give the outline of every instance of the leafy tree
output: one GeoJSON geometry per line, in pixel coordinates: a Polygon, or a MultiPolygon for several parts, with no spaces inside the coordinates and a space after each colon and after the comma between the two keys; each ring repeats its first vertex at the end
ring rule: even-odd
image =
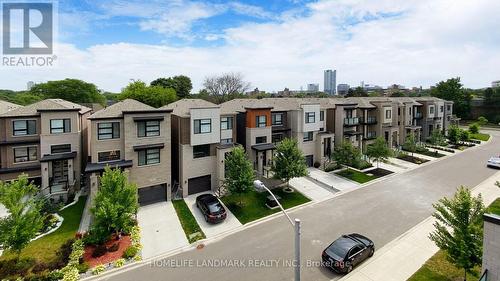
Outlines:
{"type": "Polygon", "coordinates": [[[28,181],[27,175],[23,174],[18,177],[18,179],[8,183],[0,182],[0,202],[5,206],[9,214],[6,218],[0,218],[0,242],[4,248],[9,249],[17,253],[18,258],[21,251],[36,235],[41,229],[43,225],[43,217],[41,213],[42,206],[42,202],[36,198],[38,188],[28,181]]]}
{"type": "Polygon", "coordinates": [[[377,161],[377,169],[380,161],[386,160],[391,156],[392,152],[392,150],[388,147],[387,143],[383,137],[378,137],[373,144],[368,145],[366,153],[367,156],[372,159],[376,161],[377,161]]]}
{"type": "Polygon", "coordinates": [[[453,125],[448,128],[448,132],[447,136],[449,140],[452,144],[457,144],[460,139],[460,128],[458,127],[459,126],[453,125]]]}
{"type": "Polygon", "coordinates": [[[225,160],[226,170],[224,184],[228,190],[232,193],[238,194],[240,198],[240,206],[242,203],[241,199],[242,195],[250,191],[253,187],[253,182],[255,177],[251,162],[248,159],[246,154],[244,150],[241,146],[237,146],[228,155],[225,160]]]}
{"type": "Polygon", "coordinates": [[[480,127],[478,123],[473,123],[469,125],[469,132],[473,134],[475,134],[479,133],[479,129],[480,127]]]}
{"type": "Polygon", "coordinates": [[[180,76],[176,76],[167,78],[159,78],[151,82],[150,86],[160,86],[164,88],[170,88],[175,90],[177,95],[180,99],[187,98],[189,95],[192,89],[192,83],[190,78],[186,76],[182,75],[178,75],[180,76]]]}
{"type": "Polygon", "coordinates": [[[368,94],[364,88],[357,86],[359,87],[354,88],[350,88],[348,91],[347,95],[344,97],[368,97],[368,94]]]}
{"type": "Polygon", "coordinates": [[[296,177],[300,177],[305,176],[308,174],[306,162],[301,150],[298,148],[298,144],[295,139],[285,138],[280,142],[276,148],[276,153],[271,170],[274,172],[274,177],[287,182],[287,187],[289,184],[289,180],[296,177]]]}
{"type": "Polygon", "coordinates": [[[488,119],[484,118],[486,117],[481,116],[477,119],[477,123],[481,126],[483,126],[487,124],[488,123],[488,119]]]}
{"type": "Polygon", "coordinates": [[[472,94],[464,89],[459,77],[455,78],[451,78],[446,81],[442,81],[437,84],[431,91],[431,95],[442,99],[449,100],[454,102],[454,110],[457,115],[462,118],[467,118],[470,114],[470,103],[472,99],[472,94]]]}
{"type": "Polygon", "coordinates": [[[459,137],[460,141],[465,142],[470,140],[470,135],[469,131],[460,129],[459,132],[459,137]]]}
{"type": "Polygon", "coordinates": [[[55,98],[64,99],[76,103],[98,103],[104,105],[105,103],[105,99],[94,84],[85,82],[77,79],[64,79],[66,80],[51,81],[34,85],[29,92],[30,94],[44,98],[55,98]]]}
{"type": "Polygon", "coordinates": [[[448,260],[458,267],[464,269],[464,281],[466,278],[466,274],[471,272],[474,267],[481,264],[482,252],[482,243],[483,233],[482,226],[483,222],[482,217],[485,210],[481,196],[473,197],[469,189],[465,187],[460,186],[452,199],[444,198],[440,199],[438,203],[433,205],[436,211],[433,215],[436,220],[434,224],[435,230],[430,234],[429,238],[436,243],[439,248],[446,252],[448,260]]]}
{"type": "Polygon", "coordinates": [[[446,145],[446,141],[445,137],[441,131],[442,130],[436,129],[434,129],[431,134],[429,141],[432,145],[446,145]]]}
{"type": "Polygon", "coordinates": [[[359,163],[361,162],[361,157],[362,155],[360,151],[355,147],[354,147],[350,141],[345,141],[339,146],[335,147],[333,153],[332,151],[331,159],[336,162],[337,165],[355,166],[359,163]]]}
{"type": "Polygon", "coordinates": [[[403,145],[403,149],[407,151],[411,152],[412,156],[416,152],[417,148],[417,139],[414,133],[412,131],[406,138],[405,142],[403,145]]]}
{"type": "Polygon", "coordinates": [[[119,169],[113,169],[106,167],[104,172],[100,179],[100,184],[99,189],[94,199],[94,203],[91,209],[94,220],[90,232],[93,237],[95,242],[100,243],[105,242],[111,233],[129,232],[134,223],[133,217],[136,213],[138,209],[138,203],[137,186],[128,182],[126,174],[119,169]]]}
{"type": "Polygon", "coordinates": [[[214,76],[206,77],[203,85],[208,92],[217,99],[219,103],[226,101],[233,98],[238,95],[246,92],[250,87],[249,83],[244,81],[242,73],[226,73],[219,76],[214,76]]]}
{"type": "Polygon", "coordinates": [[[127,87],[123,89],[119,97],[121,100],[130,98],[141,102],[157,108],[168,104],[174,102],[177,98],[175,90],[168,88],[164,88],[161,86],[148,86],[142,81],[138,80],[130,83],[127,87]]]}

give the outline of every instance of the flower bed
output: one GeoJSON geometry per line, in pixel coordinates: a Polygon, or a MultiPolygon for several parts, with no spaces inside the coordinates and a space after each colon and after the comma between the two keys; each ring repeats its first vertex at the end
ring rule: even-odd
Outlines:
{"type": "Polygon", "coordinates": [[[455,153],[455,150],[451,149],[438,146],[430,145],[426,145],[426,147],[439,150],[452,153],[455,153]]]}
{"type": "Polygon", "coordinates": [[[97,257],[93,257],[92,255],[97,247],[97,246],[93,245],[89,245],[85,247],[85,252],[83,256],[84,261],[88,264],[90,268],[92,268],[100,264],[110,263],[116,260],[121,258],[128,247],[132,244],[130,236],[126,235],[127,236],[122,236],[119,240],[113,239],[109,240],[104,244],[107,250],[105,254],[101,256],[97,257]],[[114,251],[108,251],[116,244],[118,244],[118,248],[114,251]]]}
{"type": "Polygon", "coordinates": [[[430,161],[422,158],[421,158],[409,155],[401,154],[397,156],[397,158],[405,161],[420,165],[421,164],[422,164],[430,161]]]}

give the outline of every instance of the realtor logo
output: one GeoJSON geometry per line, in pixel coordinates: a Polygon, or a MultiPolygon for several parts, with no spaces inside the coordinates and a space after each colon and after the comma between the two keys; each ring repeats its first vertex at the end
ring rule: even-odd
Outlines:
{"type": "Polygon", "coordinates": [[[41,2],[3,2],[2,7],[3,15],[2,20],[3,36],[3,55],[49,55],[53,53],[54,23],[54,10],[53,3],[41,2]]]}

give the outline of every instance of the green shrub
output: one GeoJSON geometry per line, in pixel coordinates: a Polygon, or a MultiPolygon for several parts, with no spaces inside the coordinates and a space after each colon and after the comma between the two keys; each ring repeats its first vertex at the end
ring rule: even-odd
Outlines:
{"type": "Polygon", "coordinates": [[[92,274],[94,275],[98,275],[105,271],[105,269],[106,269],[104,265],[101,264],[97,266],[92,269],[92,274]]]}
{"type": "Polygon", "coordinates": [[[78,272],[80,273],[84,273],[88,271],[90,267],[89,266],[86,262],[84,262],[82,263],[77,265],[78,272]]]}
{"type": "Polygon", "coordinates": [[[125,263],[125,259],[123,258],[121,258],[119,259],[114,262],[114,266],[115,268],[119,268],[123,266],[125,263]]]}
{"type": "Polygon", "coordinates": [[[75,281],[79,280],[79,272],[77,268],[75,267],[70,267],[70,268],[65,271],[64,270],[62,281],[75,281]]]}
{"type": "Polygon", "coordinates": [[[469,132],[473,134],[475,134],[479,133],[479,125],[477,123],[473,123],[469,125],[469,132]]]}
{"type": "Polygon", "coordinates": [[[137,255],[139,250],[137,246],[131,245],[124,251],[122,256],[124,259],[128,259],[132,258],[137,255]]]}

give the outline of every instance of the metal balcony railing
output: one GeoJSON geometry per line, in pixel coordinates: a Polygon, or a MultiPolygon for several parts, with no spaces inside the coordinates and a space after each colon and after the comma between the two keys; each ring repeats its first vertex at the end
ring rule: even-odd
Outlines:
{"type": "Polygon", "coordinates": [[[415,118],[422,118],[423,116],[421,112],[415,112],[414,117],[415,118]]]}
{"type": "Polygon", "coordinates": [[[344,118],[344,125],[348,126],[352,126],[360,124],[359,123],[359,118],[355,117],[351,118],[344,118]]]}
{"type": "Polygon", "coordinates": [[[372,139],[376,138],[376,132],[367,132],[366,137],[366,139],[372,139]]]}

